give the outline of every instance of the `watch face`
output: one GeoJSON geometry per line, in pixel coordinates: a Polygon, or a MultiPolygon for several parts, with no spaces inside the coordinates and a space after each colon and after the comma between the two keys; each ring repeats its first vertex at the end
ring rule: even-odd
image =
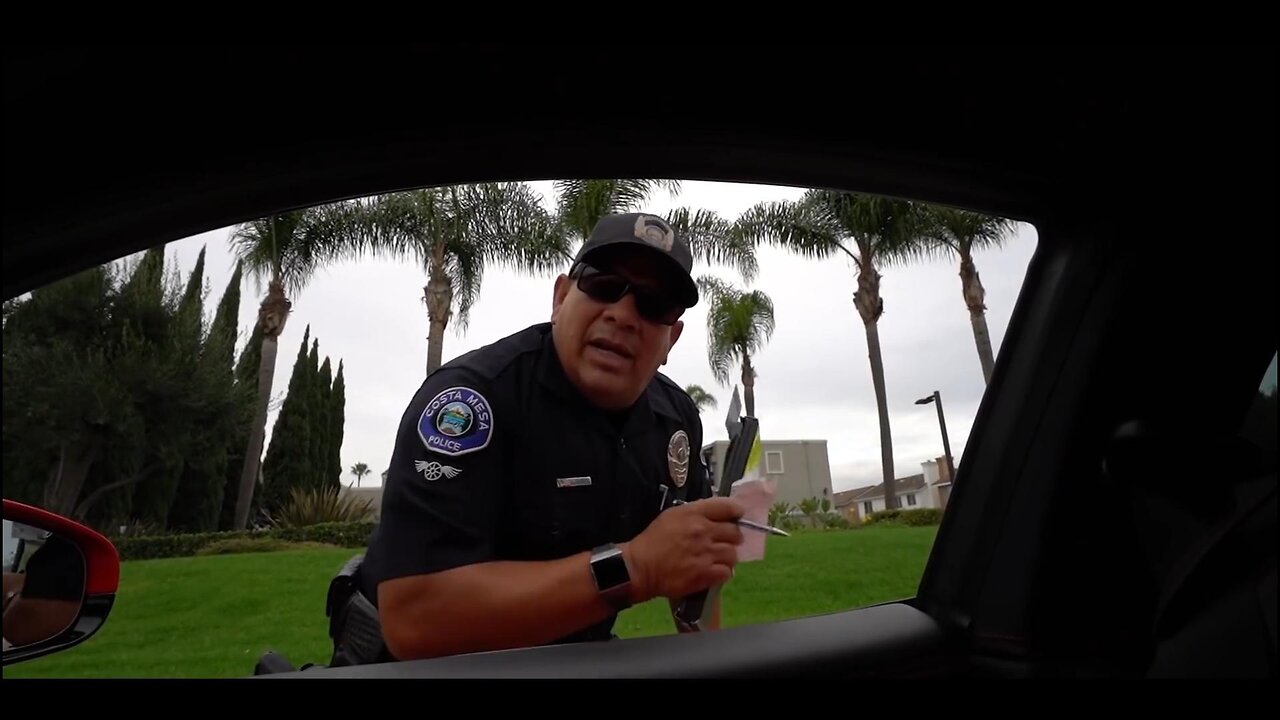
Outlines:
{"type": "Polygon", "coordinates": [[[615,547],[595,555],[591,564],[592,570],[596,580],[597,588],[601,591],[607,590],[628,583],[630,579],[623,556],[620,550],[615,547]]]}

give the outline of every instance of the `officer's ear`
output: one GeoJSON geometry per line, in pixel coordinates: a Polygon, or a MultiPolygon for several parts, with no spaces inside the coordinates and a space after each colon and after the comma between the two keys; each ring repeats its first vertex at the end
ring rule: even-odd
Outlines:
{"type": "Polygon", "coordinates": [[[682,320],[677,320],[670,328],[668,351],[664,355],[662,365],[666,365],[668,361],[669,352],[676,344],[681,335],[684,328],[684,324],[682,320]]]}
{"type": "Polygon", "coordinates": [[[554,284],[552,313],[551,320],[554,323],[557,318],[560,309],[571,288],[572,284],[566,275],[562,274],[557,277],[554,284]]]}

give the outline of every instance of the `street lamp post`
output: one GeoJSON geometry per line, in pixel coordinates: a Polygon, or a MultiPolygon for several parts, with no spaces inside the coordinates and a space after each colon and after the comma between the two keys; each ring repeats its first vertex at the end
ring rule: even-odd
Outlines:
{"type": "Polygon", "coordinates": [[[931,403],[936,405],[937,412],[944,448],[944,452],[946,459],[949,473],[948,480],[954,484],[955,480],[955,471],[945,421],[940,392],[935,390],[932,395],[914,401],[918,405],[926,405],[931,403]]]}

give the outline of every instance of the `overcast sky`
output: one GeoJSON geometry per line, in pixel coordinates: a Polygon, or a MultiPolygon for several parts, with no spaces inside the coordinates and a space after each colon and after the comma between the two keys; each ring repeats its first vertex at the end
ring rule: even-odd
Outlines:
{"type": "MultiPolygon", "coordinates": [[[[763,247],[759,252],[760,273],[753,284],[775,301],[776,331],[766,348],[753,361],[757,368],[756,401],[763,439],[827,439],[835,492],[880,482],[879,433],[864,328],[852,302],[857,278],[850,259],[806,260],[783,251],[763,247]]],[[[306,326],[319,342],[321,355],[345,362],[346,400],[342,468],[365,461],[375,472],[363,482],[377,484],[391,457],[398,421],[425,374],[428,326],[423,294],[425,271],[411,263],[364,259],[323,269],[302,292],[292,296],[293,310],[282,337],[272,395],[283,395],[306,326]]],[[[941,390],[953,452],[959,462],[984,386],[967,310],[962,300],[956,260],[941,260],[881,270],[885,312],[879,323],[897,475],[920,473],[920,462],[943,455],[936,411],[913,400],[941,390]]],[[[445,334],[444,361],[550,317],[553,276],[528,277],[491,267],[485,274],[481,294],[465,333],[452,326],[445,334]]],[[[1035,228],[1020,224],[1018,234],[1002,248],[978,253],[975,259],[987,292],[988,322],[997,353],[1036,241],[1035,228]]],[[[705,303],[685,313],[686,329],[662,371],[681,385],[698,383],[715,395],[720,405],[702,414],[706,443],[726,438],[724,417],[733,388],[716,385],[706,359],[705,303]]],[[[725,183],[685,182],[677,199],[661,193],[645,210],[661,214],[678,205],[709,209],[731,219],[759,201],[799,198],[802,189],[725,183]]],[[[225,229],[170,243],[166,253],[188,274],[202,246],[206,246],[207,313],[214,309],[235,266],[225,229]]],[[[252,327],[264,287],[246,277],[240,308],[241,344],[252,327]]],[[[694,269],[742,284],[731,269],[701,266],[694,269]]],[[[532,183],[550,207],[553,201],[551,182],[532,183]]]]}

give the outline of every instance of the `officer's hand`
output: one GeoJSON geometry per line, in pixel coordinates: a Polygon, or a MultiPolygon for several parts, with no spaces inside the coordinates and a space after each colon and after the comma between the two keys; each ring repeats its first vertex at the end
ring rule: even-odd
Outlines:
{"type": "Polygon", "coordinates": [[[714,497],[670,508],[662,513],[640,534],[628,543],[624,552],[639,603],[655,597],[679,598],[728,581],[737,562],[737,547],[743,540],[742,529],[734,522],[743,516],[745,508],[732,498],[714,497]]]}

